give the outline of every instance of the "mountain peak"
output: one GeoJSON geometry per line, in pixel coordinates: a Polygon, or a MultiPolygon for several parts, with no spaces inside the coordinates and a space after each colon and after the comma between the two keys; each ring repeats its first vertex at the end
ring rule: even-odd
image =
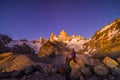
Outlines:
{"type": "Polygon", "coordinates": [[[120,22],[120,18],[118,18],[114,20],[116,21],[114,22],[120,22]]]}
{"type": "Polygon", "coordinates": [[[50,42],[52,42],[57,39],[56,35],[52,32],[50,36],[50,42]]]}
{"type": "Polygon", "coordinates": [[[63,29],[60,33],[59,37],[64,37],[65,38],[69,36],[67,34],[63,29]]]}

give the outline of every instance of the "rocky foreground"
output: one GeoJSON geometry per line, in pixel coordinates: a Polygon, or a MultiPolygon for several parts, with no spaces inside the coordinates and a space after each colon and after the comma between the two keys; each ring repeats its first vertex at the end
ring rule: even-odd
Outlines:
{"type": "MultiPolygon", "coordinates": [[[[69,64],[71,69],[70,76],[71,79],[74,80],[120,80],[120,67],[119,62],[120,64],[120,58],[114,59],[113,59],[109,57],[105,57],[100,59],[101,58],[91,58],[85,55],[79,55],[79,57],[78,55],[76,59],[75,57],[76,62],[75,63],[72,59],[69,64]]],[[[65,65],[54,66],[50,64],[38,63],[40,64],[35,65],[31,65],[27,67],[26,67],[23,69],[16,71],[18,70],[9,71],[11,72],[5,72],[7,71],[0,72],[0,80],[65,80],[66,73],[66,69],[67,70],[65,65]]]]}
{"type": "Polygon", "coordinates": [[[57,68],[53,68],[53,66],[49,65],[40,65],[32,66],[33,65],[29,66],[24,69],[19,71],[5,72],[0,73],[0,80],[65,80],[65,78],[63,74],[64,74],[64,70],[63,72],[56,69],[57,68]]]}

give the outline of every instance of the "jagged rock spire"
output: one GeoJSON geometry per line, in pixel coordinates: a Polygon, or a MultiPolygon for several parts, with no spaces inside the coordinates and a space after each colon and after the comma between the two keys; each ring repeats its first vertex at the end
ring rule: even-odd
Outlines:
{"type": "Polygon", "coordinates": [[[62,37],[66,38],[67,37],[68,37],[67,33],[63,30],[61,31],[59,36],[62,37]]]}
{"type": "Polygon", "coordinates": [[[57,36],[52,32],[50,36],[50,42],[52,42],[56,39],[53,39],[57,36]]]}
{"type": "Polygon", "coordinates": [[[39,43],[43,43],[44,41],[42,37],[40,37],[39,42],[39,43]]]}

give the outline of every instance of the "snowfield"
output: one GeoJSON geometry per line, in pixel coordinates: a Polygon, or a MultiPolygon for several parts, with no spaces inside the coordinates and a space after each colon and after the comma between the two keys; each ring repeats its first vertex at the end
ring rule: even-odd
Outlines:
{"type": "Polygon", "coordinates": [[[38,54],[39,50],[42,45],[43,44],[37,43],[35,43],[23,41],[18,40],[14,40],[12,41],[8,44],[4,46],[13,47],[15,45],[19,45],[20,46],[24,44],[25,43],[26,44],[35,51],[35,54],[38,54]]]}
{"type": "Polygon", "coordinates": [[[78,38],[74,38],[72,39],[70,40],[72,41],[66,41],[67,45],[68,48],[73,49],[76,51],[83,49],[84,42],[85,44],[88,40],[78,38]]]}

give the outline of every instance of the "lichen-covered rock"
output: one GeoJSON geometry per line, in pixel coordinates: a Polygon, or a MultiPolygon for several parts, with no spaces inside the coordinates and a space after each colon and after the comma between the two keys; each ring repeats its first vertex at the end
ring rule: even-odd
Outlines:
{"type": "Polygon", "coordinates": [[[105,57],[103,60],[104,65],[105,64],[110,68],[111,68],[115,67],[119,65],[115,60],[109,57],[105,57]]]}
{"type": "Polygon", "coordinates": [[[69,63],[71,69],[80,69],[83,65],[84,67],[85,63],[83,59],[79,58],[76,57],[74,62],[74,60],[72,60],[70,61],[70,65],[69,63]],[[76,62],[75,63],[75,61],[76,61],[76,62]]]}
{"type": "Polygon", "coordinates": [[[94,67],[94,71],[97,75],[104,76],[108,75],[110,71],[108,67],[105,65],[101,63],[102,64],[99,64],[95,66],[94,67]]]}

